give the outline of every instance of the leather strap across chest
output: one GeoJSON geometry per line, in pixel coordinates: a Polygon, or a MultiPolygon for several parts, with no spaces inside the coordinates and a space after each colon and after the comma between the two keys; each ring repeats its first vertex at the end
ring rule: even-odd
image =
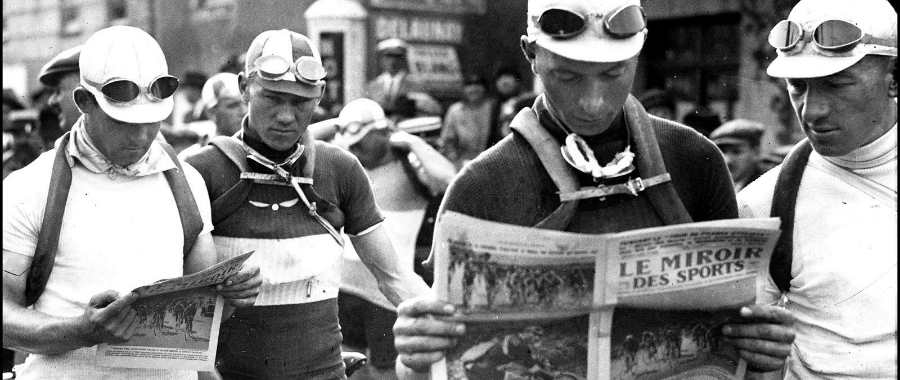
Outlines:
{"type": "Polygon", "coordinates": [[[517,114],[509,127],[523,136],[534,150],[551,179],[559,190],[560,198],[560,206],[534,226],[543,229],[565,230],[575,215],[579,199],[591,197],[603,197],[616,194],[631,194],[635,196],[642,192],[647,196],[650,202],[665,225],[679,224],[692,222],[692,218],[681,201],[671,182],[671,178],[666,170],[655,134],[646,111],[633,96],[629,95],[623,107],[628,128],[633,140],[631,143],[635,150],[637,171],[647,178],[634,178],[623,184],[608,186],[581,188],[574,169],[566,163],[559,150],[559,144],[541,124],[534,110],[526,107],[517,114]]]}

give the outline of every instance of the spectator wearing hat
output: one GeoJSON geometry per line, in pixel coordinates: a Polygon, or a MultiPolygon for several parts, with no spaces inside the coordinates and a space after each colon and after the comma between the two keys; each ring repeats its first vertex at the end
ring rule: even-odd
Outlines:
{"type": "MultiPolygon", "coordinates": [[[[737,218],[737,208],[733,189],[722,155],[713,143],[682,125],[649,115],[630,93],[637,70],[638,56],[647,34],[645,13],[637,0],[528,0],[527,34],[520,39],[526,59],[545,87],[532,106],[521,110],[511,124],[513,133],[467,165],[449,186],[439,212],[453,211],[489,221],[588,234],[602,234],[690,222],[737,218]],[[633,190],[636,181],[642,190],[633,190]],[[604,189],[600,196],[594,189],[604,189]]],[[[400,305],[394,330],[400,378],[427,378],[430,365],[441,358],[465,332],[467,325],[446,320],[455,314],[453,305],[430,297],[417,297],[400,305]]],[[[752,305],[740,308],[741,323],[727,323],[721,331],[754,371],[768,370],[781,365],[791,349],[790,313],[773,306],[752,305]]]]}
{"type": "Polygon", "coordinates": [[[482,75],[473,74],[465,76],[463,84],[463,99],[451,105],[448,109],[443,121],[444,123],[437,143],[444,155],[452,161],[459,169],[489,147],[488,143],[492,133],[493,110],[497,100],[487,96],[488,82],[482,75]]]}
{"type": "MultiPolygon", "coordinates": [[[[377,102],[363,98],[349,102],[342,110],[338,118],[340,127],[334,142],[337,146],[347,149],[357,157],[371,180],[375,199],[385,217],[384,224],[397,251],[399,264],[413,269],[430,284],[432,279],[431,273],[425,273],[421,263],[430,253],[435,217],[443,194],[456,172],[453,164],[420,138],[397,129],[386,116],[377,102]]],[[[351,244],[344,252],[340,292],[338,299],[341,330],[345,347],[363,352],[368,349],[369,364],[363,379],[395,379],[394,366],[397,355],[392,330],[396,317],[395,305],[379,291],[376,279],[362,262],[351,244]]]]}
{"type": "Polygon", "coordinates": [[[766,127],[760,123],[745,119],[736,119],[725,123],[710,134],[710,138],[722,152],[733,181],[734,187],[736,193],[755,180],[762,174],[759,164],[761,158],[760,151],[760,142],[766,127]]]}
{"type": "Polygon", "coordinates": [[[897,13],[887,0],[802,0],[770,31],[769,40],[778,55],[766,70],[770,76],[785,79],[788,94],[806,138],[795,146],[783,163],[742,190],[738,197],[742,217],[781,216],[783,232],[773,255],[770,275],[758,286],[757,303],[784,302],[785,308],[797,315],[796,338],[785,368],[784,379],[896,379],[898,358],[897,335],[897,261],[898,257],[897,212],[897,13]]]}
{"type": "Polygon", "coordinates": [[[181,129],[191,122],[205,120],[204,108],[200,101],[202,94],[202,89],[208,78],[206,74],[196,71],[185,71],[184,78],[180,83],[179,88],[175,96],[175,107],[172,115],[173,119],[171,124],[174,129],[181,129]]]}
{"type": "Polygon", "coordinates": [[[179,153],[182,158],[195,154],[213,138],[217,136],[232,136],[241,129],[241,122],[247,111],[246,105],[241,98],[237,74],[223,72],[212,76],[203,86],[200,103],[209,119],[190,123],[187,128],[199,136],[199,142],[179,153]]]}
{"type": "MultiPolygon", "coordinates": [[[[64,132],[69,130],[82,114],[75,103],[73,93],[75,89],[79,84],[79,59],[82,46],[80,45],[61,52],[43,66],[38,75],[39,81],[44,85],[53,89],[53,95],[49,101],[51,105],[59,108],[59,126],[51,129],[57,130],[59,134],[57,138],[64,132]]],[[[57,133],[49,133],[51,127],[47,126],[47,136],[52,136],[57,133]]],[[[42,130],[46,128],[42,124],[42,130]]]]}
{"type": "Polygon", "coordinates": [[[639,99],[640,103],[643,105],[648,114],[665,119],[675,121],[677,113],[674,96],[668,90],[656,88],[646,91],[639,99]]]}
{"type": "Polygon", "coordinates": [[[366,97],[376,101],[381,105],[389,117],[395,112],[397,99],[401,95],[413,91],[420,91],[421,85],[415,77],[410,74],[407,63],[407,54],[409,47],[405,41],[397,38],[389,38],[378,43],[376,48],[381,69],[381,73],[367,84],[366,97]]]}
{"type": "Polygon", "coordinates": [[[393,305],[430,290],[410,267],[401,265],[396,255],[365,171],[356,158],[347,151],[314,139],[308,129],[313,114],[324,93],[326,74],[317,48],[305,35],[282,29],[266,31],[257,36],[249,46],[245,69],[238,77],[238,86],[249,110],[237,135],[216,137],[197,154],[186,159],[203,175],[213,204],[214,238],[222,260],[252,250],[257,251],[248,261],[262,268],[263,283],[256,306],[237,311],[231,320],[222,322],[217,353],[217,368],[224,379],[262,378],[323,379],[344,379],[337,300],[344,241],[340,231],[348,235],[355,249],[374,276],[381,291],[393,305]]]}
{"type": "MultiPolygon", "coordinates": [[[[157,42],[141,29],[125,26],[113,26],[94,33],[86,42],[79,57],[80,85],[74,92],[75,103],[84,112],[54,150],[45,153],[27,167],[10,175],[3,183],[3,346],[30,353],[25,363],[16,368],[17,379],[193,379],[198,375],[193,371],[99,367],[95,362],[97,343],[125,343],[135,334],[138,318],[131,305],[139,296],[135,293],[119,293],[166,278],[197,272],[216,263],[216,250],[211,236],[210,207],[203,180],[195,169],[177,159],[171,149],[154,140],[162,120],[171,114],[177,79],[168,75],[166,60],[157,42]]],[[[258,268],[246,264],[238,273],[226,279],[218,293],[226,298],[226,309],[253,305],[261,281],[258,268]]]]}

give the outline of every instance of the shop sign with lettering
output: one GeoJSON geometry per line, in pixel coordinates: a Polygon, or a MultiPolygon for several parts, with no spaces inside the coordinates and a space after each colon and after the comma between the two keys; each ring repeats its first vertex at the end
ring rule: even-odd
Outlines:
{"type": "Polygon", "coordinates": [[[484,14],[486,9],[486,0],[371,0],[370,6],[377,8],[405,10],[430,11],[444,13],[461,13],[484,14]]]}
{"type": "Polygon", "coordinates": [[[463,32],[463,25],[460,20],[441,18],[408,16],[393,14],[391,15],[377,15],[374,19],[374,28],[376,40],[382,40],[388,38],[398,38],[409,41],[435,42],[456,44],[462,42],[463,32]]]}
{"type": "Polygon", "coordinates": [[[411,75],[415,76],[417,80],[427,85],[427,90],[431,92],[444,93],[459,91],[461,87],[462,77],[459,61],[454,47],[450,46],[425,44],[412,44],[409,48],[407,54],[408,64],[411,75]]]}

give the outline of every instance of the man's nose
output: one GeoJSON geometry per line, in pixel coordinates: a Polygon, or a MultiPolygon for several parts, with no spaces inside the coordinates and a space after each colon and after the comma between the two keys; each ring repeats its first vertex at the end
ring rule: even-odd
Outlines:
{"type": "Polygon", "coordinates": [[[604,93],[605,87],[601,81],[597,80],[590,80],[584,93],[579,100],[579,105],[586,114],[592,116],[599,116],[603,108],[604,102],[604,93]]]}
{"type": "Polygon", "coordinates": [[[280,123],[287,124],[292,123],[296,121],[295,114],[296,110],[294,105],[288,103],[280,105],[275,115],[275,120],[280,123]]]}
{"type": "Polygon", "coordinates": [[[802,120],[808,123],[813,123],[830,113],[830,106],[828,97],[820,90],[816,90],[810,87],[804,95],[802,99],[803,102],[801,112],[802,120]]]}

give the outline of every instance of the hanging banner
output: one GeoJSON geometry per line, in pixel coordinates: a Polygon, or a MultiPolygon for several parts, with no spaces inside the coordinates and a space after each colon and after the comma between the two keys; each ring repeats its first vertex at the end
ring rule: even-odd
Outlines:
{"type": "Polygon", "coordinates": [[[455,48],[451,46],[424,44],[411,44],[407,52],[407,56],[410,73],[427,86],[426,90],[438,93],[455,92],[461,90],[462,75],[458,58],[455,48]]]}

